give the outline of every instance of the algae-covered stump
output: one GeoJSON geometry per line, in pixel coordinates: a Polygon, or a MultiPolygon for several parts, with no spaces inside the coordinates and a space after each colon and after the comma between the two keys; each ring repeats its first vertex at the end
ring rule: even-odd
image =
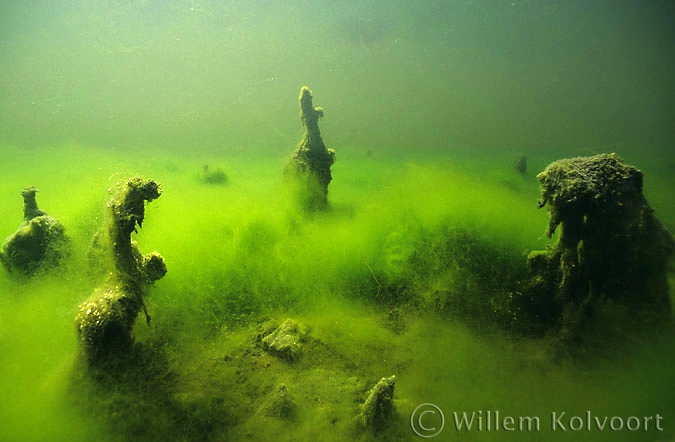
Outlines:
{"type": "Polygon", "coordinates": [[[161,193],[160,186],[155,181],[139,178],[132,178],[120,186],[108,203],[111,218],[108,225],[98,238],[98,245],[107,253],[111,253],[114,266],[106,280],[80,307],[76,319],[80,340],[87,359],[92,363],[99,362],[127,354],[133,345],[132,329],[139,310],[144,309],[148,324],[150,319],[145,308],[143,297],[147,286],[164,276],[166,269],[163,257],[156,251],[145,255],[141,253],[136,243],[131,240],[131,234],[142,226],[145,213],[145,203],[158,198],[161,193]]]}
{"type": "Polygon", "coordinates": [[[395,376],[384,377],[376,384],[370,390],[367,397],[360,410],[359,421],[360,426],[376,433],[383,431],[390,425],[396,413],[396,409],[393,400],[395,385],[395,376]]]}
{"type": "Polygon", "coordinates": [[[300,117],[305,129],[303,137],[286,168],[287,173],[297,182],[300,201],[303,208],[308,211],[325,210],[328,206],[328,186],[332,179],[331,171],[330,169],[335,160],[335,150],[326,147],[320,133],[318,122],[323,116],[323,109],[319,107],[313,107],[311,90],[307,87],[301,87],[299,99],[300,111],[300,117]]]}
{"type": "Polygon", "coordinates": [[[514,168],[519,174],[524,175],[527,173],[527,158],[526,154],[522,153],[520,153],[514,164],[514,168]]]}
{"type": "Polygon", "coordinates": [[[57,220],[38,208],[36,200],[36,194],[38,190],[34,187],[27,187],[22,192],[24,203],[24,219],[16,231],[5,240],[0,251],[0,261],[9,272],[29,276],[34,274],[41,269],[46,269],[58,265],[67,253],[69,242],[62,224],[57,220]]]}
{"type": "Polygon", "coordinates": [[[671,312],[668,282],[668,262],[675,249],[673,237],[657,219],[643,194],[643,173],[633,166],[627,165],[615,154],[602,154],[594,156],[560,160],[551,164],[537,176],[543,190],[539,207],[548,206],[550,216],[547,234],[550,238],[561,225],[560,237],[555,247],[545,252],[533,252],[528,259],[533,276],[531,289],[535,295],[549,297],[555,306],[554,310],[561,338],[570,343],[579,341],[587,328],[594,323],[594,311],[600,301],[607,300],[625,307],[629,313],[629,325],[641,327],[657,327],[670,320],[671,312]]]}

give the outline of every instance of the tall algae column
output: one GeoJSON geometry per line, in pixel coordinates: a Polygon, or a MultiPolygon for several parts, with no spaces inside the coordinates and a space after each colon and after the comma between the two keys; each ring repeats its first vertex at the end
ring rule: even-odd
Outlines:
{"type": "Polygon", "coordinates": [[[23,211],[24,218],[17,230],[4,241],[0,250],[0,261],[9,272],[29,276],[35,274],[38,270],[52,267],[58,264],[67,253],[68,240],[63,225],[57,220],[38,208],[36,200],[36,194],[38,190],[34,187],[27,187],[22,192],[24,203],[23,211]]]}
{"type": "Polygon", "coordinates": [[[133,343],[131,332],[136,318],[140,310],[144,309],[148,324],[150,319],[145,308],[143,297],[146,287],[165,275],[167,269],[163,258],[157,251],[142,255],[135,241],[131,241],[131,233],[142,227],[145,211],[145,203],[160,197],[161,191],[160,187],[155,181],[138,178],[128,180],[113,196],[108,204],[111,216],[110,223],[97,244],[113,256],[114,268],[103,285],[95,290],[93,294],[80,306],[76,321],[82,346],[90,363],[104,362],[110,358],[122,356],[130,350],[133,343]]]}
{"type": "Polygon", "coordinates": [[[332,179],[330,168],[335,160],[335,150],[326,147],[320,133],[318,122],[323,115],[323,109],[319,107],[313,107],[311,90],[307,87],[301,87],[299,99],[300,111],[300,117],[305,129],[303,137],[299,145],[293,154],[292,158],[286,169],[287,173],[293,176],[300,188],[298,189],[301,204],[304,209],[310,211],[323,210],[328,207],[328,186],[332,179]]]}
{"type": "Polygon", "coordinates": [[[537,296],[548,296],[554,300],[561,340],[571,343],[577,342],[593,321],[594,311],[599,301],[609,299],[614,303],[625,306],[630,314],[629,323],[642,327],[662,325],[670,319],[671,311],[668,282],[668,262],[675,249],[675,243],[671,234],[655,217],[651,208],[643,195],[643,173],[632,166],[627,165],[615,154],[603,154],[594,156],[560,160],[551,164],[537,176],[542,188],[540,207],[548,205],[550,216],[547,235],[551,237],[560,224],[562,231],[555,247],[545,252],[533,252],[528,259],[530,268],[534,275],[532,289],[537,296]]]}

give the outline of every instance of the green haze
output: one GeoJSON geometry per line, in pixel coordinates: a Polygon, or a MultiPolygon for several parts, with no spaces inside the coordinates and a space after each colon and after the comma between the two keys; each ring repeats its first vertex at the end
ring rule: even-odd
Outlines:
{"type": "Polygon", "coordinates": [[[0,139],[24,145],[77,141],[98,145],[170,146],[180,149],[195,145],[237,150],[285,151],[296,139],[295,101],[298,87],[308,84],[327,107],[326,129],[335,127],[334,145],[386,151],[409,150],[412,144],[429,151],[507,147],[524,150],[577,149],[595,152],[613,150],[649,151],[655,155],[672,155],[674,77],[672,3],[667,1],[629,1],[475,0],[403,2],[347,2],[172,0],[73,0],[61,2],[7,0],[0,8],[0,123],[0,139]]]}
{"type": "MultiPolygon", "coordinates": [[[[196,441],[415,440],[409,417],[418,404],[433,403],[445,412],[445,431],[434,440],[501,440],[666,441],[675,438],[675,347],[672,329],[654,337],[626,335],[619,310],[601,311],[607,334],[591,340],[586,357],[572,361],[553,357],[554,337],[515,332],[528,318],[513,302],[527,277],[527,254],[554,244],[545,234],[549,214],[536,206],[540,191],[535,175],[557,158],[613,151],[645,173],[645,195],[662,223],[675,232],[674,75],[672,4],[666,1],[455,0],[332,2],[213,0],[6,0],[0,8],[0,239],[12,233],[22,220],[21,189],[36,185],[38,206],[62,222],[71,241],[70,254],[62,267],[22,280],[0,268],[0,441],[196,441]],[[153,323],[138,320],[133,331],[138,345],[128,368],[113,375],[86,371],[80,354],[74,320],[79,305],[102,283],[90,270],[87,254],[93,236],[104,222],[109,187],[132,176],[151,178],[162,184],[163,196],[147,205],[143,228],[133,235],[143,253],[158,250],[166,260],[168,274],[150,289],[146,301],[153,323]],[[309,216],[300,213],[283,175],[284,165],[302,136],[297,97],[303,84],[313,89],[314,105],[325,108],[320,128],[327,146],[337,150],[328,197],[331,210],[309,216]],[[378,379],[396,374],[396,417],[379,437],[356,429],[358,408],[378,379]],[[662,416],[664,431],[551,431],[552,412],[575,416],[662,416]],[[539,416],[542,429],[530,432],[456,431],[452,413],[498,411],[504,416],[539,416]],[[290,317],[306,332],[300,359],[290,364],[260,349],[260,334],[290,317]],[[265,411],[282,383],[297,405],[291,420],[265,411]],[[203,181],[204,166],[227,174],[224,184],[203,181]],[[527,153],[528,171],[519,175],[513,166],[520,152],[527,153]]],[[[671,267],[671,299],[675,284],[671,267]]]]}

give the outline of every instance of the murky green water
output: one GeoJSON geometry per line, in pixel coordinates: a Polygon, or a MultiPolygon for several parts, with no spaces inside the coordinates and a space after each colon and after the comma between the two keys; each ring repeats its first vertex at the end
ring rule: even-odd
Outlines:
{"type": "MultiPolygon", "coordinates": [[[[445,414],[445,425],[435,440],[672,440],[675,434],[673,331],[654,336],[624,336],[620,317],[606,316],[611,341],[595,343],[580,360],[554,359],[552,337],[528,337],[508,331],[522,319],[505,300],[527,276],[527,253],[555,243],[544,235],[548,213],[537,208],[539,190],[535,174],[558,158],[614,151],[645,172],[645,194],[663,224],[675,231],[672,83],[673,63],[667,47],[673,32],[663,18],[673,8],[665,4],[456,1],[411,3],[231,2],[167,1],[9,2],[0,7],[0,238],[12,233],[22,219],[22,188],[37,185],[39,207],[62,222],[71,240],[71,255],[59,268],[22,280],[0,268],[0,440],[258,440],[415,440],[410,417],[420,404],[433,403],[445,414]],[[147,205],[143,228],[134,236],[143,252],[160,251],[169,271],[146,295],[152,326],[139,319],[134,329],[137,346],[125,367],[104,374],[86,369],[80,357],[74,320],[78,307],[102,281],[90,273],[86,254],[93,236],[104,221],[109,188],[133,175],[151,178],[163,185],[163,196],[147,205]],[[281,173],[302,132],[297,106],[297,90],[306,83],[314,92],[314,104],[325,108],[321,134],[337,154],[329,196],[331,211],[307,217],[298,212],[281,173]],[[382,377],[396,375],[395,416],[379,436],[358,428],[356,415],[369,389],[382,377]],[[289,363],[262,350],[259,335],[291,317],[304,333],[301,357],[289,363]],[[289,415],[279,415],[273,403],[282,383],[294,405],[289,415]],[[205,166],[226,171],[227,184],[205,183],[201,176],[205,166]],[[528,171],[523,176],[512,167],[520,151],[528,155],[528,171]],[[471,430],[459,427],[463,413],[475,419],[471,430]],[[540,428],[518,428],[525,416],[540,428]]],[[[441,428],[438,410],[413,423],[441,428]]]]}

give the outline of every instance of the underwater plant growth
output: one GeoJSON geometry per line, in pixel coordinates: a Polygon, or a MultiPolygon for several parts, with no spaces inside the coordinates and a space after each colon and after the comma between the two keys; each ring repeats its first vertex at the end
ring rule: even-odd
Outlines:
{"type": "MultiPolygon", "coordinates": [[[[64,173],[53,180],[81,198],[59,206],[74,249],[60,276],[41,275],[26,282],[15,281],[2,271],[2,330],[3,359],[0,375],[3,398],[23,397],[22,401],[0,401],[1,439],[138,440],[324,440],[411,440],[410,415],[419,404],[432,402],[445,411],[498,409],[505,413],[546,416],[557,410],[581,416],[586,410],[611,415],[673,415],[671,396],[673,348],[669,330],[651,340],[629,335],[627,340],[606,341],[603,356],[586,355],[585,360],[555,362],[547,353],[554,336],[528,337],[536,324],[523,283],[528,281],[527,252],[545,249],[550,240],[542,232],[548,214],[537,209],[538,182],[513,170],[510,155],[476,180],[460,162],[401,161],[347,157],[337,165],[340,179],[331,191],[331,210],[308,218],[279,196],[278,162],[231,157],[229,186],[205,186],[194,177],[195,168],[219,158],[186,158],[146,152],[126,164],[117,152],[71,149],[58,152],[69,160],[83,156],[103,170],[74,181],[64,173]],[[102,282],[127,280],[120,269],[130,269],[132,294],[140,293],[153,317],[151,327],[132,325],[141,308],[135,302],[121,329],[125,344],[93,365],[71,321],[84,300],[114,286],[102,282]],[[172,270],[151,286],[143,275],[131,237],[146,249],[160,249],[172,270]],[[120,262],[110,247],[116,218],[124,251],[120,262]],[[121,180],[119,172],[126,176],[152,175],[158,180],[121,180]],[[129,188],[148,189],[132,198],[123,197],[129,188]],[[104,220],[105,227],[90,250],[91,239],[104,220]],[[395,392],[392,382],[377,383],[395,373],[395,392]],[[89,271],[89,262],[103,271],[89,271]],[[27,416],[41,425],[27,425],[27,416]]],[[[501,440],[501,434],[447,429],[458,440],[501,440]]],[[[522,434],[524,440],[569,439],[543,427],[539,433],[522,434]]],[[[575,440],[616,440],[615,433],[574,433],[575,440]]],[[[607,323],[621,327],[622,315],[607,323]]],[[[669,428],[666,433],[647,432],[649,436],[673,435],[669,428]]]]}
{"type": "Polygon", "coordinates": [[[675,442],[675,256],[671,234],[675,231],[675,106],[673,1],[440,0],[422,1],[73,0],[65,1],[9,1],[0,1],[0,243],[7,237],[0,267],[0,442],[224,442],[411,442],[441,429],[433,441],[675,442]],[[51,241],[43,258],[43,226],[61,227],[65,240],[51,241]],[[10,255],[29,263],[28,272],[6,265],[10,255]],[[37,225],[46,210],[57,222],[37,225]]]}

